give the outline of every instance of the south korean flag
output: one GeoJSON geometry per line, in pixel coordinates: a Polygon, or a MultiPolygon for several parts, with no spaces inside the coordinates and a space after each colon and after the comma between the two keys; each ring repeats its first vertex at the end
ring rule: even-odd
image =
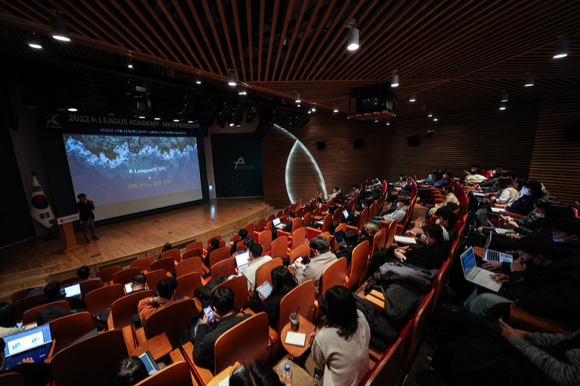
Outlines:
{"type": "Polygon", "coordinates": [[[33,219],[37,221],[49,229],[53,224],[48,221],[55,219],[50,206],[50,205],[36,177],[33,174],[32,179],[32,183],[31,202],[30,213],[33,219]]]}

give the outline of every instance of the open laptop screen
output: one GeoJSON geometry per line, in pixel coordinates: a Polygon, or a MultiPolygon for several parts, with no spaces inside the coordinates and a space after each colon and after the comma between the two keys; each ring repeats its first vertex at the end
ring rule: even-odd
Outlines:
{"type": "Polygon", "coordinates": [[[52,338],[49,324],[46,324],[39,327],[28,330],[3,338],[6,344],[4,352],[6,357],[12,356],[44,345],[52,342],[52,338]]]}
{"type": "Polygon", "coordinates": [[[78,283],[73,285],[65,287],[61,289],[61,294],[63,294],[68,298],[76,296],[80,296],[81,294],[80,283],[79,285],[78,283]]]}
{"type": "Polygon", "coordinates": [[[239,269],[243,272],[246,267],[248,266],[251,261],[249,254],[249,252],[247,252],[236,256],[235,259],[236,259],[236,263],[239,269]]]}
{"type": "Polygon", "coordinates": [[[281,222],[280,218],[275,218],[272,223],[274,227],[278,226],[281,222]]]}
{"type": "Polygon", "coordinates": [[[348,210],[346,209],[341,213],[343,213],[344,219],[348,219],[349,215],[348,210]]]}
{"type": "Polygon", "coordinates": [[[465,276],[467,276],[470,270],[476,266],[475,256],[472,248],[471,246],[468,250],[461,255],[461,260],[464,270],[465,276]]]}

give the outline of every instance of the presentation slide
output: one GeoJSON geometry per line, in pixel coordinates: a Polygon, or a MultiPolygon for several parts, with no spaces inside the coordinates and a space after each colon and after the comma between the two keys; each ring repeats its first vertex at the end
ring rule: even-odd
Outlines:
{"type": "Polygon", "coordinates": [[[69,167],[76,196],[81,193],[87,194],[87,199],[94,202],[95,208],[94,213],[97,221],[203,199],[197,143],[195,137],[156,137],[88,135],[80,134],[63,134],[69,167]]]}

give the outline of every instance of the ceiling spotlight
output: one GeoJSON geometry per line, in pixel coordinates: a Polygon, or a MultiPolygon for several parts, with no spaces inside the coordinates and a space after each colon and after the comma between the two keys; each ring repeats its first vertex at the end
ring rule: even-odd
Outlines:
{"type": "Polygon", "coordinates": [[[66,20],[58,16],[58,14],[54,17],[50,17],[49,20],[52,32],[52,37],[57,40],[68,42],[70,41],[66,20]]]}
{"type": "Polygon", "coordinates": [[[144,119],[147,117],[143,115],[141,115],[137,117],[140,119],[144,119]]]}
{"type": "Polygon", "coordinates": [[[399,75],[397,74],[393,74],[391,81],[391,87],[398,87],[399,85],[399,75]]]}
{"type": "Polygon", "coordinates": [[[247,94],[246,91],[245,87],[241,86],[239,86],[238,89],[238,94],[241,95],[245,95],[247,94]]]}
{"type": "Polygon", "coordinates": [[[339,111],[338,104],[335,103],[333,107],[333,111],[334,113],[338,113],[339,111]]]}
{"type": "Polygon", "coordinates": [[[434,118],[433,121],[437,122],[438,120],[438,118],[434,118]]]}
{"type": "Polygon", "coordinates": [[[563,41],[563,39],[561,39],[557,44],[553,58],[562,58],[567,56],[568,54],[569,49],[570,45],[570,41],[563,41]]]}
{"type": "Polygon", "coordinates": [[[179,122],[179,119],[174,119],[173,122],[179,122]]]}
{"type": "Polygon", "coordinates": [[[311,114],[311,110],[310,111],[309,109],[308,114],[311,114]]]}
{"type": "Polygon", "coordinates": [[[350,116],[346,116],[348,117],[346,118],[350,120],[352,118],[350,116]]]}
{"type": "Polygon", "coordinates": [[[359,30],[355,28],[351,28],[348,32],[348,43],[347,47],[349,51],[353,51],[358,49],[359,47],[359,30]]]}
{"type": "Polygon", "coordinates": [[[298,104],[297,103],[297,107],[300,107],[302,105],[298,104]]]}
{"type": "Polygon", "coordinates": [[[415,102],[416,100],[416,94],[417,93],[413,92],[410,97],[410,101],[409,99],[410,102],[415,102]]]}
{"type": "Polygon", "coordinates": [[[27,34],[28,45],[33,48],[37,49],[41,49],[42,47],[40,40],[40,37],[33,31],[28,31],[27,34]]]}
{"type": "Polygon", "coordinates": [[[155,117],[152,119],[157,120],[161,120],[161,118],[159,117],[155,117]]]}
{"type": "Polygon", "coordinates": [[[133,69],[134,67],[133,62],[131,58],[129,58],[127,62],[127,66],[129,69],[133,69]]]}
{"type": "Polygon", "coordinates": [[[234,125],[234,122],[230,122],[229,125],[231,127],[235,126],[234,125]]]}
{"type": "Polygon", "coordinates": [[[196,84],[202,84],[202,80],[200,76],[197,76],[196,79],[196,84]]]}
{"type": "Polygon", "coordinates": [[[503,93],[502,95],[501,102],[507,102],[508,100],[508,93],[503,93]]]}
{"type": "Polygon", "coordinates": [[[391,124],[390,123],[387,119],[386,124],[387,126],[391,124]]]}
{"type": "Polygon", "coordinates": [[[78,110],[77,108],[73,107],[69,107],[68,110],[70,112],[77,112],[78,110]]]}
{"type": "Polygon", "coordinates": [[[375,123],[378,123],[380,121],[377,119],[376,118],[375,123]]]}
{"type": "Polygon", "coordinates": [[[316,105],[314,105],[311,110],[313,112],[317,111],[316,110],[316,105]]]}
{"type": "Polygon", "coordinates": [[[228,76],[228,85],[231,86],[236,86],[237,82],[236,75],[233,69],[231,69],[228,76]]]}
{"type": "Polygon", "coordinates": [[[429,118],[433,117],[433,113],[431,112],[429,112],[428,115],[429,118]]]}
{"type": "Polygon", "coordinates": [[[499,110],[500,108],[500,110],[504,110],[506,109],[506,105],[505,103],[501,103],[500,106],[499,110]]]}
{"type": "Polygon", "coordinates": [[[535,75],[532,74],[528,74],[526,78],[525,85],[526,87],[530,87],[534,85],[535,79],[535,75]]]}
{"type": "Polygon", "coordinates": [[[300,92],[296,91],[295,94],[295,102],[297,103],[301,103],[301,97],[300,92]]]}
{"type": "Polygon", "coordinates": [[[188,123],[191,124],[194,122],[191,120],[189,120],[188,123]]]}

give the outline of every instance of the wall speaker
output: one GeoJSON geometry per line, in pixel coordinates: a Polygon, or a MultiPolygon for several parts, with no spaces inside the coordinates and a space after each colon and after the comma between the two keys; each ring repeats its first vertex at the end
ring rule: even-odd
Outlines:
{"type": "Polygon", "coordinates": [[[407,137],[408,146],[419,146],[420,139],[419,136],[409,136],[411,137],[407,137]]]}
{"type": "Polygon", "coordinates": [[[574,123],[569,123],[564,126],[563,135],[563,141],[580,141],[580,122],[572,122],[574,123]]]}
{"type": "Polygon", "coordinates": [[[325,148],[325,141],[318,141],[317,144],[317,149],[320,150],[324,150],[325,148]]]}
{"type": "Polygon", "coordinates": [[[354,147],[355,149],[359,149],[363,148],[364,144],[364,141],[361,139],[356,139],[358,140],[354,140],[354,147]]]}

